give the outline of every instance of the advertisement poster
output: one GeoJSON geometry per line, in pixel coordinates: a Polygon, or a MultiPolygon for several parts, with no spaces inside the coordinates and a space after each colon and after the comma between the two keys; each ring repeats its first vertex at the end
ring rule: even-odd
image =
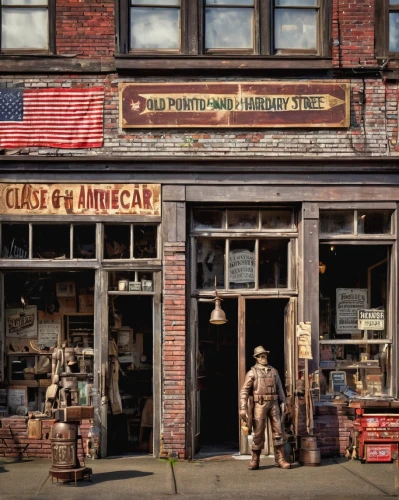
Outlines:
{"type": "Polygon", "coordinates": [[[255,281],[255,253],[248,250],[235,250],[230,252],[229,274],[230,278],[230,282],[235,283],[249,283],[255,281]]]}
{"type": "Polygon", "coordinates": [[[360,333],[358,326],[358,309],[367,309],[367,289],[362,289],[336,288],[336,334],[347,334],[360,333]]]}
{"type": "Polygon", "coordinates": [[[37,306],[27,306],[25,309],[21,308],[13,308],[5,310],[6,335],[7,337],[26,338],[37,338],[37,306]]]}
{"type": "Polygon", "coordinates": [[[299,358],[304,359],[312,359],[311,342],[311,323],[309,322],[303,323],[305,322],[300,322],[297,326],[296,332],[298,347],[299,354],[299,358]]]}

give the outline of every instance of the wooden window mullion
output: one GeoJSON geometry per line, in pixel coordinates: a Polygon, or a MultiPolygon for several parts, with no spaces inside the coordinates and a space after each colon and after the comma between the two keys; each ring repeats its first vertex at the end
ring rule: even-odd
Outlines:
{"type": "Polygon", "coordinates": [[[259,11],[258,9],[259,16],[258,20],[260,44],[259,43],[260,51],[261,55],[271,55],[271,43],[273,31],[273,18],[271,14],[271,4],[272,0],[259,0],[259,11]]]}
{"type": "Polygon", "coordinates": [[[120,8],[119,16],[120,30],[119,49],[120,53],[125,54],[129,52],[129,37],[130,15],[130,0],[120,0],[119,6],[120,8]]]}
{"type": "Polygon", "coordinates": [[[199,48],[199,17],[201,10],[198,0],[181,0],[181,12],[182,34],[181,50],[185,54],[194,55],[198,55],[200,51],[199,48]]]}

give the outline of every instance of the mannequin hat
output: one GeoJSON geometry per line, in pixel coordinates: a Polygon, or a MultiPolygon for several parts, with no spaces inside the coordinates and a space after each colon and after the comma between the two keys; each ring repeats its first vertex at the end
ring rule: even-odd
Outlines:
{"type": "Polygon", "coordinates": [[[255,348],[254,351],[253,357],[255,357],[260,356],[258,355],[265,353],[263,354],[268,354],[271,352],[266,350],[265,350],[263,346],[259,346],[255,348]]]}

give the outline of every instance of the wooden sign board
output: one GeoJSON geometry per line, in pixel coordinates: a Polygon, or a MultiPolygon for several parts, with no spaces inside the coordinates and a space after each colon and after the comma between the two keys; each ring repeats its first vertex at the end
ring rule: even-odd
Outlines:
{"type": "Polygon", "coordinates": [[[131,83],[119,84],[120,114],[120,128],[197,128],[202,127],[211,128],[215,127],[232,128],[301,128],[350,127],[350,84],[308,82],[269,82],[265,83],[245,82],[214,82],[174,83],[131,83]]]}
{"type": "Polygon", "coordinates": [[[26,338],[37,338],[37,307],[32,305],[25,308],[11,308],[5,309],[5,325],[6,323],[5,331],[7,337],[26,338]]]}
{"type": "Polygon", "coordinates": [[[137,215],[160,216],[160,185],[152,184],[12,184],[0,183],[0,214],[15,215],[84,215],[88,216],[95,215],[137,215]]]}

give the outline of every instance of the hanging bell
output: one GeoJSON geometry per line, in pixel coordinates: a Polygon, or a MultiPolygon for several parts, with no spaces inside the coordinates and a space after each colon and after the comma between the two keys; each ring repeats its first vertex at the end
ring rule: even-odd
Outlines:
{"type": "Polygon", "coordinates": [[[212,324],[218,325],[225,324],[227,321],[225,313],[222,309],[221,306],[221,301],[222,299],[217,296],[216,295],[215,302],[215,307],[211,314],[211,316],[209,322],[212,324]]]}

